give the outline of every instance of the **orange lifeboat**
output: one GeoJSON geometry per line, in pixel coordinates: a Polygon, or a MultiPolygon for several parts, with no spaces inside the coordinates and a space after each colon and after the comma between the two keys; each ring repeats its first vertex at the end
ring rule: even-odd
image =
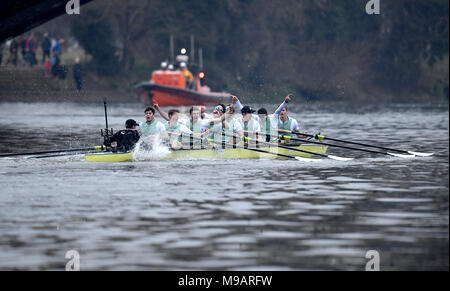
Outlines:
{"type": "Polygon", "coordinates": [[[211,92],[209,86],[202,86],[201,81],[205,75],[201,71],[194,79],[193,84],[188,84],[184,73],[180,70],[157,70],[152,73],[150,81],[140,83],[135,86],[135,90],[145,104],[152,105],[156,103],[162,106],[182,106],[205,105],[213,105],[219,103],[226,103],[230,101],[230,94],[225,92],[211,92]]]}

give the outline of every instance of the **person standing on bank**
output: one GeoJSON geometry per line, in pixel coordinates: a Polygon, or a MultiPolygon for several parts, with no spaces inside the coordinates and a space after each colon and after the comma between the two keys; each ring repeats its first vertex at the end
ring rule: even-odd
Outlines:
{"type": "Polygon", "coordinates": [[[29,63],[31,67],[37,64],[36,57],[36,51],[38,46],[36,37],[35,36],[35,35],[33,31],[29,36],[26,41],[26,59],[28,63],[29,63]]]}
{"type": "Polygon", "coordinates": [[[75,64],[73,68],[73,73],[74,79],[76,86],[77,90],[80,91],[83,89],[83,83],[82,70],[82,66],[80,63],[80,59],[78,58],[75,59],[75,64]]]}
{"type": "Polygon", "coordinates": [[[19,44],[16,39],[13,39],[10,45],[9,49],[10,55],[5,65],[6,66],[11,62],[15,67],[17,66],[18,54],[19,44]]]}
{"type": "Polygon", "coordinates": [[[52,48],[53,55],[56,56],[60,57],[61,56],[62,48],[61,50],[61,46],[64,42],[64,39],[61,38],[60,40],[56,41],[52,48]]]}
{"type": "Polygon", "coordinates": [[[4,47],[5,49],[5,44],[2,42],[0,42],[0,66],[2,65],[3,53],[4,47]]]}
{"type": "Polygon", "coordinates": [[[49,60],[50,58],[51,41],[48,34],[49,33],[45,33],[42,41],[41,48],[42,46],[43,55],[42,62],[45,63],[47,56],[49,60]]]}

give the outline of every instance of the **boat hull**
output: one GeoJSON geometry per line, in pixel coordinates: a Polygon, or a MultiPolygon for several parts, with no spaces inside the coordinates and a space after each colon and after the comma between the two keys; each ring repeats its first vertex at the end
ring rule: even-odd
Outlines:
{"type": "Polygon", "coordinates": [[[135,86],[136,93],[138,94],[143,102],[148,105],[152,105],[156,103],[162,106],[183,106],[206,105],[214,105],[220,103],[229,103],[231,94],[220,92],[207,92],[207,93],[189,89],[176,87],[157,84],[150,82],[143,82],[135,86]]]}
{"type": "MultiPolygon", "coordinates": [[[[271,154],[258,152],[240,148],[235,149],[229,148],[231,149],[188,149],[172,151],[172,152],[161,160],[188,159],[265,159],[285,159],[285,158],[271,154]]],[[[133,161],[133,152],[121,153],[104,152],[102,153],[86,154],[86,160],[93,162],[128,162],[133,161]]],[[[309,154],[282,148],[272,147],[264,147],[258,149],[287,155],[309,158],[318,157],[315,155],[309,154]]],[[[326,154],[328,147],[314,144],[304,144],[295,148],[316,153],[326,154]]]]}

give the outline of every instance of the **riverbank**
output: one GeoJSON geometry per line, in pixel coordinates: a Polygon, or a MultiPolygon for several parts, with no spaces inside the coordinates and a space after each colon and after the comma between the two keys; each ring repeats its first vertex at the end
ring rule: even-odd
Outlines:
{"type": "MultiPolygon", "coordinates": [[[[62,80],[55,77],[45,78],[43,65],[39,64],[33,67],[23,65],[3,67],[0,68],[0,102],[100,102],[105,98],[110,102],[119,102],[124,103],[141,101],[133,92],[133,86],[142,80],[136,76],[127,78],[119,76],[102,78],[87,70],[83,71],[83,90],[79,91],[76,89],[72,70],[74,65],[67,62],[68,72],[66,79],[62,80]]],[[[314,97],[321,94],[315,92],[293,92],[297,100],[302,102],[312,102],[316,101],[354,103],[362,104],[373,103],[432,103],[437,104],[448,103],[448,88],[446,93],[440,96],[397,96],[371,90],[372,97],[368,97],[368,92],[356,94],[359,98],[351,98],[347,96],[331,96],[320,98],[314,97]]],[[[248,92],[241,94],[232,91],[245,103],[275,103],[287,93],[287,89],[265,96],[248,92]]]]}
{"type": "Polygon", "coordinates": [[[140,100],[133,94],[132,90],[127,90],[127,88],[122,88],[118,85],[112,88],[102,80],[89,73],[84,73],[83,84],[83,90],[79,91],[76,89],[71,65],[68,65],[68,73],[66,79],[62,80],[55,77],[45,78],[43,65],[38,65],[32,68],[27,66],[9,67],[0,69],[0,102],[94,102],[98,102],[106,98],[109,102],[137,102],[140,100]]]}

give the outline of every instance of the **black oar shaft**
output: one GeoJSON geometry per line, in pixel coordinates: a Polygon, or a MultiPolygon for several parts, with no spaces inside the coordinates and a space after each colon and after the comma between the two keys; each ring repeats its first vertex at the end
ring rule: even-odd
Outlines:
{"type": "MultiPolygon", "coordinates": [[[[333,138],[325,137],[323,138],[331,141],[342,142],[346,143],[351,144],[368,147],[376,148],[385,150],[390,151],[395,151],[408,154],[408,151],[396,149],[373,145],[362,143],[351,141],[337,139],[333,138]]],[[[313,137],[315,136],[311,135],[309,135],[313,137]]]]}
{"type": "MultiPolygon", "coordinates": [[[[262,143],[273,146],[287,149],[300,152],[323,157],[327,158],[328,156],[329,155],[314,152],[300,149],[294,148],[287,146],[276,144],[263,141],[257,141],[262,143]]],[[[225,134],[225,136],[230,137],[235,137],[232,135],[225,134]]],[[[250,140],[254,140],[247,137],[244,137],[244,139],[250,140]]]]}
{"type": "MultiPolygon", "coordinates": [[[[377,154],[389,155],[388,153],[376,151],[365,149],[357,148],[341,145],[332,144],[324,142],[319,142],[308,140],[304,140],[296,138],[289,137],[287,136],[281,135],[281,138],[288,140],[288,139],[296,141],[306,142],[314,144],[324,145],[341,148],[359,151],[377,154]]],[[[277,137],[272,135],[271,135],[273,137],[277,137]]]]}
{"type": "Polygon", "coordinates": [[[72,149],[58,150],[46,151],[32,152],[18,153],[0,154],[0,157],[23,156],[28,155],[36,155],[47,154],[58,153],[69,152],[84,151],[97,150],[101,150],[104,148],[101,146],[95,146],[97,147],[84,148],[72,149]]]}
{"type": "Polygon", "coordinates": [[[92,151],[86,151],[88,152],[78,153],[71,153],[59,154],[43,155],[31,157],[36,159],[49,158],[55,157],[72,156],[82,154],[86,154],[93,153],[92,151]]]}
{"type": "MultiPolygon", "coordinates": [[[[316,139],[324,140],[328,140],[332,141],[345,143],[362,146],[376,148],[388,151],[394,151],[409,154],[409,152],[404,150],[395,149],[386,147],[373,145],[369,144],[352,141],[333,138],[328,137],[321,135],[315,135],[304,133],[299,133],[286,130],[277,130],[280,132],[294,134],[298,134],[309,137],[312,137],[316,139]]],[[[387,154],[387,153],[378,152],[372,151],[374,153],[379,153],[388,155],[387,154]]]]}
{"type": "MultiPolygon", "coordinates": [[[[278,146],[278,147],[287,149],[300,152],[307,153],[313,155],[322,156],[320,157],[330,158],[330,155],[303,150],[296,148],[291,147],[286,145],[283,145],[272,143],[262,141],[262,143],[274,146],[278,146]]],[[[300,139],[293,138],[289,137],[289,139],[297,141],[305,142],[322,145],[327,145],[332,146],[334,145],[320,142],[312,142],[300,139]]],[[[266,133],[265,135],[272,137],[278,138],[278,136],[272,135],[266,133]]],[[[375,153],[379,153],[381,152],[377,152],[375,153]]],[[[336,158],[336,156],[333,157],[336,158]]],[[[348,158],[343,158],[346,159],[348,158]]]]}

